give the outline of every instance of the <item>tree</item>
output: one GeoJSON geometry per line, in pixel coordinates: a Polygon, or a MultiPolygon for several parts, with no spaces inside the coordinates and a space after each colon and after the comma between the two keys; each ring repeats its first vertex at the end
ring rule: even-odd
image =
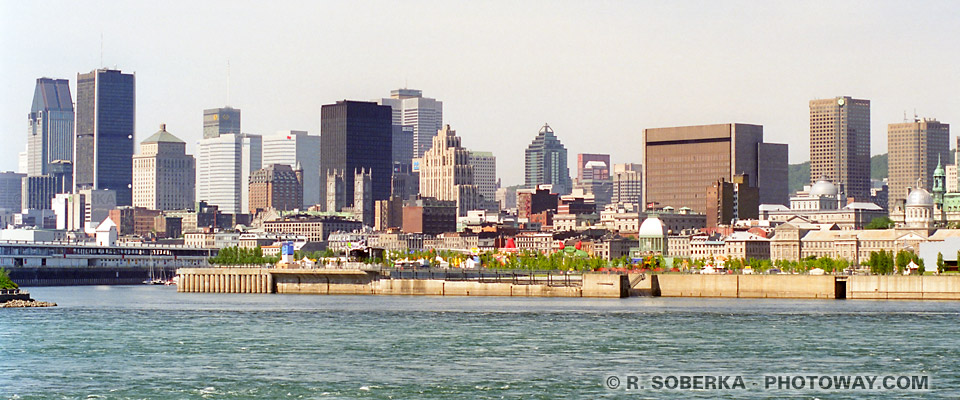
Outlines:
{"type": "Polygon", "coordinates": [[[874,218],[871,222],[864,226],[864,229],[888,229],[894,227],[894,223],[889,217],[880,217],[874,218]]]}
{"type": "Polygon", "coordinates": [[[936,262],[937,268],[937,273],[941,275],[944,271],[945,267],[943,256],[941,252],[938,252],[937,263],[936,262]]]}
{"type": "Polygon", "coordinates": [[[0,268],[0,289],[18,289],[18,284],[11,280],[9,276],[9,271],[4,268],[0,268]]]}

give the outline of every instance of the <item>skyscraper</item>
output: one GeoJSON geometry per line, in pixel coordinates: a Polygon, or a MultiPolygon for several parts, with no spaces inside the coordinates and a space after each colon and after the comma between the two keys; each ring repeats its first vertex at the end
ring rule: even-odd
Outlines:
{"type": "Polygon", "coordinates": [[[165,124],[160,124],[160,130],[140,143],[140,154],[133,156],[133,206],[155,210],[183,210],[193,207],[195,199],[196,162],[193,156],[185,153],[186,143],[168,132],[165,124]]]}
{"type": "Polygon", "coordinates": [[[271,209],[282,211],[287,211],[301,208],[303,203],[303,169],[295,169],[285,164],[271,164],[251,173],[249,180],[249,213],[254,214],[260,211],[271,209]]]}
{"type": "Polygon", "coordinates": [[[629,204],[640,205],[642,194],[642,164],[626,163],[628,164],[614,164],[612,178],[612,196],[611,203],[616,204],[629,204]]]}
{"type": "Polygon", "coordinates": [[[434,139],[431,148],[425,153],[420,166],[420,194],[425,197],[430,197],[445,201],[457,201],[458,216],[466,216],[467,211],[479,208],[478,193],[477,188],[474,184],[474,172],[473,167],[470,163],[470,152],[461,146],[461,140],[447,124],[434,139]]]}
{"type": "Polygon", "coordinates": [[[592,161],[598,161],[602,162],[608,168],[606,174],[609,175],[610,159],[610,154],[597,154],[579,153],[577,157],[578,158],[577,163],[578,170],[577,173],[577,179],[581,180],[584,179],[584,171],[588,163],[592,161]]]}
{"type": "Polygon", "coordinates": [[[494,201],[497,188],[496,167],[496,158],[492,152],[471,151],[469,154],[469,162],[473,169],[473,181],[477,188],[477,192],[487,201],[494,201]]]}
{"type": "Polygon", "coordinates": [[[249,210],[249,178],[251,173],[261,168],[262,146],[261,135],[225,133],[217,137],[202,139],[199,146],[197,192],[197,199],[219,207],[220,212],[230,214],[243,214],[249,210]]]}
{"type": "Polygon", "coordinates": [[[49,165],[56,160],[72,161],[74,148],[74,108],[71,97],[68,80],[62,79],[39,78],[36,83],[36,87],[31,110],[28,117],[29,121],[27,152],[27,174],[31,176],[46,175],[49,171],[49,165]]]}
{"type": "Polygon", "coordinates": [[[730,183],[735,175],[744,175],[749,179],[744,185],[759,188],[760,203],[784,204],[788,201],[787,184],[787,144],[763,143],[763,127],[759,125],[739,124],[716,124],[710,125],[645,129],[643,135],[642,194],[644,207],[663,207],[670,206],[676,209],[686,206],[699,213],[704,213],[707,206],[706,193],[720,178],[730,183]]]}
{"type": "Polygon", "coordinates": [[[525,188],[530,189],[536,189],[538,185],[547,184],[553,185],[553,192],[561,195],[570,193],[572,184],[567,163],[567,150],[555,135],[553,129],[546,123],[540,130],[537,136],[525,151],[525,188]]]}
{"type": "Polygon", "coordinates": [[[132,157],[134,153],[135,118],[135,75],[125,74],[118,70],[99,69],[86,74],[77,74],[76,133],[74,167],[74,183],[78,189],[112,190],[116,192],[116,205],[121,206],[132,205],[132,157]]]}
{"type": "Polygon", "coordinates": [[[810,133],[811,183],[824,179],[840,185],[843,197],[852,197],[859,201],[870,201],[870,101],[843,96],[834,98],[813,100],[809,101],[810,117],[810,133]]]}
{"type": "Polygon", "coordinates": [[[225,133],[241,133],[241,111],[228,106],[222,108],[208,109],[204,110],[203,125],[203,138],[214,138],[225,133]]]}
{"type": "Polygon", "coordinates": [[[389,199],[391,189],[392,161],[392,109],[388,106],[384,106],[371,102],[350,101],[344,100],[336,103],[322,106],[321,113],[321,188],[325,191],[320,198],[327,199],[327,177],[329,173],[342,174],[344,191],[342,197],[344,206],[351,207],[354,200],[354,174],[366,170],[371,174],[372,201],[389,199]]]}
{"type": "Polygon", "coordinates": [[[266,167],[275,164],[283,164],[295,168],[303,169],[302,207],[296,207],[305,209],[311,206],[322,203],[320,181],[320,162],[321,140],[320,136],[311,136],[305,131],[287,130],[289,131],[280,131],[273,135],[263,137],[263,154],[262,165],[266,167]]]}
{"type": "Polygon", "coordinates": [[[907,198],[907,188],[914,188],[921,187],[927,190],[932,190],[933,173],[939,162],[948,163],[950,155],[950,137],[949,124],[941,123],[934,119],[916,118],[910,122],[888,124],[888,150],[889,154],[888,165],[889,208],[893,208],[907,198]]]}
{"type": "Polygon", "coordinates": [[[396,89],[391,92],[391,97],[378,100],[378,104],[392,107],[392,124],[398,126],[409,126],[413,128],[413,158],[420,158],[431,147],[432,139],[442,127],[442,102],[432,98],[422,97],[422,91],[413,89],[396,89]]]}
{"type": "Polygon", "coordinates": [[[8,171],[6,172],[0,172],[0,210],[11,212],[21,212],[21,204],[22,182],[25,175],[23,174],[8,171]]]}

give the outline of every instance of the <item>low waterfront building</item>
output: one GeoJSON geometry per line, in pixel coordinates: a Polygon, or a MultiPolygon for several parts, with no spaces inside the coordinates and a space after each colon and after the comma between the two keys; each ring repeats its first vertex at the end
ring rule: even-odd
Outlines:
{"type": "Polygon", "coordinates": [[[621,258],[629,255],[630,249],[636,245],[637,241],[618,236],[615,237],[603,238],[593,243],[592,249],[593,247],[592,255],[605,260],[612,260],[621,258]]]}
{"type": "Polygon", "coordinates": [[[457,228],[457,205],[456,201],[443,201],[425,197],[406,201],[403,207],[403,218],[402,231],[406,233],[418,233],[434,235],[446,232],[455,232],[457,228]]]}
{"type": "Polygon", "coordinates": [[[557,248],[557,244],[552,233],[528,232],[521,232],[516,235],[514,239],[516,248],[522,250],[532,250],[547,254],[551,253],[557,248]]]}
{"type": "Polygon", "coordinates": [[[0,267],[11,268],[34,267],[149,267],[153,266],[162,268],[203,267],[209,266],[208,259],[216,255],[217,251],[213,249],[204,249],[186,246],[141,244],[122,246],[109,246],[99,245],[92,242],[6,242],[0,241],[0,267]]]}
{"type": "Polygon", "coordinates": [[[760,219],[778,222],[792,221],[796,216],[813,223],[828,224],[835,224],[842,229],[861,229],[877,218],[888,216],[885,208],[872,203],[862,202],[851,202],[845,205],[839,189],[835,184],[825,180],[820,180],[806,191],[799,192],[790,199],[790,209],[778,204],[768,204],[760,205],[760,219]]]}
{"type": "Polygon", "coordinates": [[[351,232],[362,229],[363,224],[359,221],[338,216],[314,216],[306,214],[296,214],[298,215],[287,216],[278,220],[263,222],[263,229],[267,232],[287,234],[296,234],[306,236],[308,241],[320,242],[326,241],[330,234],[334,232],[351,232]]]}

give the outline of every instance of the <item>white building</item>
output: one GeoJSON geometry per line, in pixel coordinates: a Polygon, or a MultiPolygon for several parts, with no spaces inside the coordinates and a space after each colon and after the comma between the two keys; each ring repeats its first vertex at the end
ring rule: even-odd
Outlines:
{"type": "Polygon", "coordinates": [[[217,137],[202,139],[199,144],[197,191],[197,199],[219,207],[220,211],[227,214],[245,214],[249,208],[249,177],[251,173],[261,168],[262,152],[262,139],[260,135],[226,133],[217,137]]]}
{"type": "Polygon", "coordinates": [[[100,190],[86,189],[81,189],[77,193],[57,194],[52,201],[53,211],[56,215],[56,229],[72,231],[79,230],[93,233],[103,220],[109,218],[109,211],[117,207],[115,191],[104,189],[100,190]]]}
{"type": "Polygon", "coordinates": [[[422,158],[420,166],[420,192],[422,196],[435,198],[442,201],[457,201],[458,216],[466,216],[468,211],[477,209],[479,204],[472,167],[469,162],[469,151],[462,147],[460,137],[456,136],[456,132],[447,125],[434,140],[433,146],[422,158]]]}
{"type": "Polygon", "coordinates": [[[166,124],[161,124],[159,131],[141,142],[139,155],[133,155],[133,206],[155,210],[180,210],[192,208],[195,198],[196,161],[193,156],[185,153],[185,142],[165,130],[166,124]]]}
{"type": "Polygon", "coordinates": [[[412,126],[414,131],[413,144],[413,158],[421,158],[432,145],[432,140],[442,127],[442,102],[435,99],[422,97],[422,91],[413,89],[396,89],[391,92],[391,97],[377,100],[377,104],[391,106],[393,110],[393,126],[412,126]]]}
{"type": "Polygon", "coordinates": [[[286,130],[288,131],[279,131],[274,135],[264,136],[262,146],[262,165],[267,166],[274,164],[284,164],[296,169],[298,164],[303,171],[304,176],[303,183],[303,209],[321,203],[320,178],[320,136],[311,136],[305,131],[286,130]]]}
{"type": "Polygon", "coordinates": [[[471,151],[469,155],[469,164],[473,166],[473,180],[479,194],[489,201],[495,200],[497,187],[496,182],[496,157],[490,152],[471,151]]]}
{"type": "Polygon", "coordinates": [[[611,175],[612,181],[612,194],[611,203],[616,204],[630,204],[639,205],[642,194],[643,185],[641,172],[643,168],[641,164],[626,163],[622,164],[614,164],[611,175]]]}

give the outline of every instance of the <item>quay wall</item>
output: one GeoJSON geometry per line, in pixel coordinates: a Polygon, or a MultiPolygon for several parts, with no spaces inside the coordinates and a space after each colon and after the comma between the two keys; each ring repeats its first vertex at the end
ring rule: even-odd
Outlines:
{"type": "Polygon", "coordinates": [[[960,276],[954,275],[944,276],[852,276],[847,279],[847,299],[914,300],[960,300],[960,276]]]}
{"type": "MultiPolygon", "coordinates": [[[[144,267],[16,267],[7,268],[11,279],[22,287],[54,286],[105,285],[121,285],[140,284],[150,277],[150,267],[144,267]]],[[[177,270],[173,267],[168,268],[154,267],[154,276],[160,276],[162,272],[167,277],[173,277],[177,270]]]]}
{"type": "Polygon", "coordinates": [[[376,273],[356,270],[293,270],[254,268],[183,268],[178,271],[180,281],[177,291],[199,293],[261,293],[304,294],[403,295],[466,296],[510,296],[619,298],[628,296],[629,282],[626,275],[614,274],[584,274],[581,286],[560,286],[541,284],[494,283],[471,281],[450,281],[438,279],[392,279],[379,277],[376,273]]]}
{"type": "Polygon", "coordinates": [[[836,298],[836,277],[832,276],[800,275],[696,275],[665,274],[667,275],[655,275],[651,278],[654,295],[666,297],[710,297],[733,298],[793,298],[832,299],[836,298]]]}

